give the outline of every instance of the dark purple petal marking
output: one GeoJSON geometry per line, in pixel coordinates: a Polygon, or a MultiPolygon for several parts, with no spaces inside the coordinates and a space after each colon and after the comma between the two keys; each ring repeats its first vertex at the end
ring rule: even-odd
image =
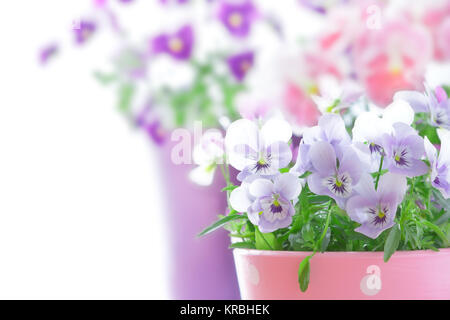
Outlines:
{"type": "Polygon", "coordinates": [[[380,153],[378,154],[383,155],[385,154],[383,148],[379,145],[374,143],[370,143],[369,145],[369,149],[372,155],[374,153],[380,153]]]}
{"type": "Polygon", "coordinates": [[[369,213],[373,216],[372,223],[375,226],[380,226],[382,227],[386,222],[389,211],[387,207],[380,207],[376,209],[374,208],[369,208],[369,213]]]}
{"type": "Polygon", "coordinates": [[[404,148],[399,151],[398,149],[395,153],[394,151],[394,160],[397,166],[405,167],[409,167],[410,166],[410,162],[407,157],[408,157],[408,152],[406,148],[404,148]]]}
{"type": "Polygon", "coordinates": [[[324,182],[328,189],[333,193],[338,196],[342,197],[346,197],[350,195],[351,191],[351,183],[352,183],[351,179],[346,173],[340,175],[332,176],[325,178],[324,182]]]}
{"type": "Polygon", "coordinates": [[[271,164],[271,158],[272,158],[271,154],[269,154],[264,157],[260,157],[260,158],[256,163],[253,168],[253,170],[257,173],[259,173],[261,171],[265,171],[270,168],[271,164]]]}

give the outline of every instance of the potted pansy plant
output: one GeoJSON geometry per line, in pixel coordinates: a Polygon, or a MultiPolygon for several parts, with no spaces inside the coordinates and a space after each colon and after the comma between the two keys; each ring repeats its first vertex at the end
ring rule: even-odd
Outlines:
{"type": "Polygon", "coordinates": [[[229,230],[242,298],[247,299],[446,299],[450,299],[450,200],[450,133],[447,129],[450,122],[450,101],[444,89],[440,87],[434,90],[428,89],[425,93],[405,91],[396,94],[393,102],[381,112],[365,111],[353,118],[351,127],[345,124],[342,114],[330,113],[322,115],[317,126],[304,129],[299,145],[293,145],[292,132],[288,123],[281,119],[271,119],[265,122],[242,119],[235,121],[228,127],[224,141],[226,154],[224,167],[230,165],[239,171],[236,186],[226,174],[229,212],[202,232],[202,236],[222,227],[229,230]],[[292,149],[298,149],[298,155],[293,160],[292,149]]]}

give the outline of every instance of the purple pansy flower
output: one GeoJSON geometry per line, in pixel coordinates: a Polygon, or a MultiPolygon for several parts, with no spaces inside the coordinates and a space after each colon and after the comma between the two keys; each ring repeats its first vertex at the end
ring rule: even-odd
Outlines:
{"type": "Polygon", "coordinates": [[[251,1],[242,1],[238,3],[224,0],[221,4],[219,11],[219,18],[227,29],[233,36],[240,37],[246,37],[250,33],[251,27],[253,20],[257,17],[256,9],[251,1]]]}
{"type": "Polygon", "coordinates": [[[261,178],[254,175],[245,180],[243,184],[232,192],[230,196],[230,201],[232,208],[240,212],[247,212],[249,219],[254,225],[258,226],[260,231],[264,233],[272,232],[278,229],[288,227],[291,223],[295,211],[293,203],[297,200],[302,188],[300,180],[295,175],[288,173],[277,175],[273,181],[261,178]]]}
{"type": "Polygon", "coordinates": [[[438,156],[436,148],[430,142],[426,136],[425,139],[425,148],[428,160],[430,161],[431,171],[431,182],[434,187],[439,190],[445,199],[450,198],[450,132],[444,129],[438,129],[438,134],[441,141],[441,148],[438,156]]]}
{"type": "Polygon", "coordinates": [[[238,81],[242,81],[249,70],[253,65],[254,63],[254,54],[252,51],[248,51],[238,54],[234,55],[228,58],[227,61],[230,70],[233,75],[238,81]]]}
{"type": "Polygon", "coordinates": [[[148,103],[140,112],[136,117],[135,122],[138,127],[143,129],[154,142],[158,145],[163,145],[168,137],[168,132],[164,128],[160,120],[154,116],[151,112],[151,103],[148,103]]]}
{"type": "Polygon", "coordinates": [[[58,45],[56,44],[52,44],[45,47],[40,51],[39,58],[41,64],[44,65],[48,63],[51,58],[52,58],[58,53],[59,49],[58,45]]]}
{"type": "Polygon", "coordinates": [[[406,101],[402,100],[397,100],[382,111],[382,117],[379,117],[375,112],[362,112],[356,119],[352,130],[353,136],[353,143],[358,153],[370,167],[370,171],[373,172],[377,171],[380,163],[381,156],[385,154],[383,148],[383,136],[386,134],[392,134],[394,131],[393,124],[399,122],[405,123],[407,125],[411,125],[414,119],[414,111],[406,101]]]}
{"type": "Polygon", "coordinates": [[[326,195],[332,197],[341,208],[344,208],[346,202],[353,194],[353,190],[359,181],[363,170],[362,164],[355,152],[351,147],[344,148],[341,156],[337,156],[334,148],[329,142],[319,141],[312,145],[309,151],[308,155],[313,167],[311,175],[307,179],[308,185],[311,191],[320,195],[326,195]]]}
{"type": "Polygon", "coordinates": [[[165,53],[170,55],[174,58],[178,60],[187,60],[190,58],[193,46],[194,39],[194,35],[192,27],[188,25],[186,25],[173,34],[169,34],[165,33],[160,35],[156,37],[152,40],[152,49],[155,54],[165,53]]]}
{"type": "Polygon", "coordinates": [[[314,127],[308,128],[304,131],[300,145],[296,163],[290,172],[300,175],[312,169],[311,159],[308,155],[310,149],[312,145],[319,141],[324,141],[330,143],[338,157],[341,157],[343,153],[343,149],[351,145],[351,139],[345,127],[345,124],[342,118],[336,114],[326,114],[321,116],[318,122],[318,125],[314,127]]]}
{"type": "Polygon", "coordinates": [[[363,175],[359,184],[356,188],[358,195],[352,197],[348,200],[346,208],[348,214],[351,219],[361,224],[355,231],[359,232],[371,238],[375,239],[385,230],[395,225],[394,221],[398,205],[401,203],[407,188],[406,177],[390,173],[386,173],[380,178],[377,190],[375,190],[373,179],[368,173],[363,175]]]}
{"type": "Polygon", "coordinates": [[[425,93],[421,93],[416,91],[399,91],[394,97],[394,99],[402,99],[408,101],[416,112],[422,112],[429,113],[431,117],[431,123],[433,126],[447,128],[445,129],[450,129],[450,101],[444,89],[438,86],[433,92],[427,85],[425,93]]]}
{"type": "Polygon", "coordinates": [[[246,119],[241,119],[232,123],[227,130],[225,141],[226,150],[229,164],[241,172],[237,177],[241,181],[251,174],[256,174],[267,177],[271,177],[279,173],[279,169],[287,166],[290,162],[292,158],[292,153],[288,143],[292,135],[292,129],[286,121],[278,119],[271,119],[259,129],[256,123],[246,119]]]}
{"type": "Polygon", "coordinates": [[[421,159],[425,152],[424,141],[413,128],[403,123],[396,123],[393,125],[394,133],[390,134],[384,134],[383,139],[383,145],[385,154],[386,154],[384,163],[386,168],[391,172],[405,175],[409,177],[413,177],[423,175],[428,171],[428,167],[421,159]]]}
{"type": "Polygon", "coordinates": [[[73,27],[75,38],[76,43],[81,45],[82,44],[86,43],[92,36],[95,32],[97,28],[95,22],[86,20],[82,20],[73,27]]]}

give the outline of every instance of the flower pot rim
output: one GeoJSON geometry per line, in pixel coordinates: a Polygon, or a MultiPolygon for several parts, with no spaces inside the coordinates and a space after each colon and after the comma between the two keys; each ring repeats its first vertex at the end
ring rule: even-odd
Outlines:
{"type": "MultiPolygon", "coordinates": [[[[265,256],[288,257],[297,257],[302,258],[308,255],[312,254],[312,251],[286,251],[264,250],[250,249],[238,248],[234,248],[233,251],[237,253],[242,255],[265,256]]],[[[374,258],[385,255],[383,251],[327,251],[323,253],[317,251],[316,256],[320,256],[332,258],[374,258]]],[[[397,258],[405,257],[418,256],[435,256],[438,254],[446,254],[450,255],[450,248],[440,248],[438,252],[429,249],[427,250],[416,250],[400,251],[396,251],[393,256],[397,258]]]]}

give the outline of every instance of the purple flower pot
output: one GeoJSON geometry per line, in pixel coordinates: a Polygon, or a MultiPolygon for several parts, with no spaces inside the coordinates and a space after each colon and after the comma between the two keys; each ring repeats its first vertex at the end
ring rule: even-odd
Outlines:
{"type": "Polygon", "coordinates": [[[226,195],[221,190],[225,185],[224,180],[218,170],[212,186],[206,187],[198,186],[189,180],[188,174],[194,165],[175,165],[170,159],[173,143],[167,142],[159,148],[160,162],[168,209],[167,216],[169,229],[170,265],[171,298],[176,299],[240,299],[232,253],[229,248],[230,240],[225,230],[220,230],[199,239],[197,234],[217,219],[219,214],[226,214],[226,195]]]}

